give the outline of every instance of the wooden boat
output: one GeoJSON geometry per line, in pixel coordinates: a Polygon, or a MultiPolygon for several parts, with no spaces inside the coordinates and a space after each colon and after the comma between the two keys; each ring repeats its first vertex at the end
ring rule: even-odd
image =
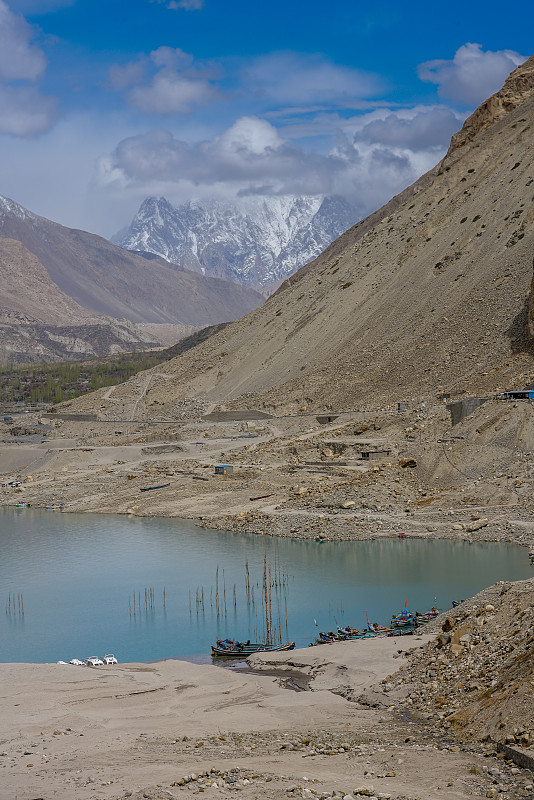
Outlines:
{"type": "Polygon", "coordinates": [[[419,624],[416,619],[417,618],[411,617],[401,619],[391,619],[391,628],[400,629],[410,628],[415,627],[419,624]]]}
{"type": "Polygon", "coordinates": [[[397,629],[401,629],[416,628],[426,624],[439,614],[439,610],[434,607],[424,613],[421,613],[417,611],[415,613],[407,611],[406,609],[392,618],[391,623],[391,627],[397,629]]]}
{"type": "Polygon", "coordinates": [[[250,639],[246,642],[239,642],[234,640],[230,638],[223,639],[225,640],[219,639],[216,640],[216,647],[220,649],[237,648],[241,648],[245,647],[255,652],[265,647],[265,643],[254,642],[250,642],[250,639]]]}
{"type": "Polygon", "coordinates": [[[360,638],[365,634],[365,631],[360,631],[359,629],[351,628],[349,625],[343,628],[338,625],[337,628],[339,638],[343,639],[360,638]]]}
{"type": "Polygon", "coordinates": [[[310,646],[333,643],[333,642],[340,641],[340,636],[331,631],[332,632],[320,632],[314,641],[310,646]]]}
{"type": "Polygon", "coordinates": [[[382,635],[386,635],[387,629],[384,628],[376,630],[370,628],[362,630],[355,629],[348,626],[345,628],[340,628],[338,625],[338,640],[347,640],[369,638],[373,638],[382,635]]]}
{"type": "Polygon", "coordinates": [[[392,628],[378,625],[376,622],[371,624],[368,623],[367,633],[368,632],[375,634],[380,634],[380,633],[384,634],[388,632],[392,628]]]}
{"type": "Polygon", "coordinates": [[[419,624],[416,619],[417,611],[415,615],[405,607],[401,612],[393,616],[390,623],[391,628],[398,629],[404,629],[415,628],[419,624]]]}
{"type": "Polygon", "coordinates": [[[413,615],[414,623],[418,626],[426,624],[439,615],[439,610],[434,607],[427,611],[423,613],[417,612],[413,615]]]}
{"type": "Polygon", "coordinates": [[[413,628],[405,628],[391,629],[386,635],[389,637],[394,637],[410,635],[414,635],[417,629],[412,627],[413,628]]]}
{"type": "Polygon", "coordinates": [[[256,653],[263,652],[268,652],[287,651],[295,648],[295,642],[277,645],[271,645],[264,643],[247,643],[235,642],[228,640],[227,642],[218,640],[216,645],[211,645],[212,657],[222,657],[233,658],[240,657],[245,658],[256,653]]]}

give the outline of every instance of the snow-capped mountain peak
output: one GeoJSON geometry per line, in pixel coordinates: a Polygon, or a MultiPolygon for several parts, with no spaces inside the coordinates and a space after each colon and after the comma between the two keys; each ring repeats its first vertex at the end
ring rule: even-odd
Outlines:
{"type": "Polygon", "coordinates": [[[282,280],[316,256],[357,220],[356,211],[341,197],[307,196],[285,196],[250,196],[234,203],[215,200],[205,201],[191,201],[175,207],[164,197],[149,197],[144,200],[130,226],[113,237],[112,241],[126,249],[155,253],[180,266],[212,276],[222,277],[252,287],[261,289],[282,280]]]}

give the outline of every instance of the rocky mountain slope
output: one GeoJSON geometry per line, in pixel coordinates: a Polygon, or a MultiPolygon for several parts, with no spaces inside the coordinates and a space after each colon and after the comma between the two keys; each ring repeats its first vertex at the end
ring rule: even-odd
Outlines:
{"type": "Polygon", "coordinates": [[[240,204],[216,201],[190,202],[175,207],[164,198],[149,197],[142,204],[130,226],[113,237],[112,241],[128,250],[151,252],[188,269],[237,282],[261,290],[275,284],[315,257],[357,220],[355,211],[342,197],[302,196],[273,196],[269,197],[247,197],[240,204]]]}
{"type": "MultiPolygon", "coordinates": [[[[202,396],[209,402],[277,410],[370,408],[424,395],[433,399],[524,385],[534,378],[534,360],[525,333],[529,304],[534,246],[534,57],[509,75],[503,90],[484,106],[499,109],[490,120],[478,111],[465,122],[462,144],[457,136],[443,161],[377,212],[348,231],[315,260],[286,281],[264,305],[197,348],[167,364],[165,381],[155,378],[144,400],[146,410],[156,398],[162,415],[180,409],[184,397],[202,396]]],[[[121,389],[125,397],[134,389],[127,384],[121,389]]]]}
{"type": "Polygon", "coordinates": [[[440,633],[399,672],[383,682],[386,691],[394,696],[399,689],[411,713],[416,712],[424,719],[436,723],[445,731],[451,731],[464,740],[498,741],[525,748],[532,747],[534,740],[532,685],[532,666],[534,659],[534,580],[512,584],[503,582],[478,594],[441,618],[440,633]]]}
{"type": "MultiPolygon", "coordinates": [[[[229,321],[241,316],[260,304],[263,298],[252,290],[223,281],[192,273],[158,259],[149,260],[121,249],[101,237],[79,230],[70,229],[31,213],[12,200],[0,196],[0,239],[10,238],[18,241],[39,260],[53,283],[65,294],[90,313],[125,319],[142,323],[176,323],[199,326],[229,321]]],[[[20,278],[20,285],[24,287],[24,273],[20,278]]]]}
{"type": "Polygon", "coordinates": [[[29,318],[41,323],[61,324],[78,322],[89,315],[87,311],[63,292],[53,282],[36,256],[25,248],[21,242],[11,239],[0,239],[0,320],[4,321],[29,318]]]}
{"type": "Polygon", "coordinates": [[[60,290],[34,254],[27,250],[21,242],[10,239],[0,239],[0,363],[39,363],[74,359],[153,348],[158,345],[158,337],[129,321],[94,316],[60,290]]]}

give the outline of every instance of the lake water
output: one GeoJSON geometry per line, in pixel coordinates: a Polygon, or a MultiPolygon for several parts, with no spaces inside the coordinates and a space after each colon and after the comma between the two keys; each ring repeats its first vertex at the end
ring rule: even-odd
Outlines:
{"type": "Polygon", "coordinates": [[[104,515],[82,515],[0,507],[0,662],[51,662],[114,652],[121,662],[179,658],[203,659],[216,637],[255,638],[263,636],[266,609],[262,602],[264,567],[275,585],[270,590],[270,619],[285,639],[296,640],[297,646],[304,646],[314,639],[317,630],[331,630],[336,623],[365,627],[366,617],[384,623],[407,602],[410,609],[423,611],[435,604],[442,609],[450,608],[452,600],[464,598],[499,580],[517,580],[533,576],[526,549],[502,544],[392,539],[367,542],[320,543],[200,529],[190,522],[173,519],[149,519],[104,515]],[[249,572],[249,593],[246,581],[247,563],[249,572]]]}

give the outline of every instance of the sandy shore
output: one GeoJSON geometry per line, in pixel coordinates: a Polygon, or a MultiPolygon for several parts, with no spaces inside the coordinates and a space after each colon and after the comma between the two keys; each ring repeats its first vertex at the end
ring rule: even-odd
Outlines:
{"type": "MultiPolygon", "coordinates": [[[[173,661],[92,669],[65,665],[0,664],[0,800],[100,798],[176,798],[206,791],[214,798],[238,793],[245,798],[332,797],[335,791],[357,797],[356,789],[369,790],[365,796],[451,800],[485,796],[489,783],[484,774],[489,759],[436,738],[432,730],[403,719],[372,686],[401,666],[403,645],[397,639],[346,643],[257,657],[250,662],[254,670],[279,671],[279,675],[244,674],[217,667],[173,661]],[[309,677],[310,692],[287,689],[284,678],[296,671],[309,677]],[[194,773],[200,778],[184,781],[194,773]]],[[[411,646],[421,647],[429,636],[410,641],[411,646]]]]}

